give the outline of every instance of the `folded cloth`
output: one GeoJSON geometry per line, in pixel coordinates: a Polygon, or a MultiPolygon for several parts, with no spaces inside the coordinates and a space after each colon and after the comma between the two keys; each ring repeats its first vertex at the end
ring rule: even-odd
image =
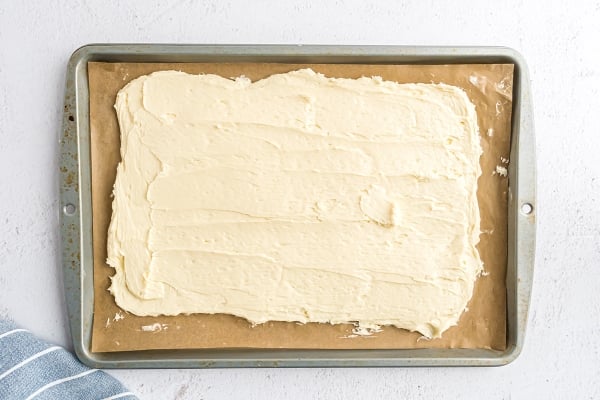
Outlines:
{"type": "Polygon", "coordinates": [[[54,346],[39,339],[25,329],[18,328],[12,321],[0,319],[0,399],[34,399],[38,400],[47,399],[122,399],[126,400],[137,399],[120,382],[104,372],[96,369],[90,369],[82,364],[70,353],[58,346],[54,346]]]}

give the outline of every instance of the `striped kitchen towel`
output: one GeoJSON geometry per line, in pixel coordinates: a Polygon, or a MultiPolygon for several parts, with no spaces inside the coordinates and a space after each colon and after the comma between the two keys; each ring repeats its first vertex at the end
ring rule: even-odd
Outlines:
{"type": "Polygon", "coordinates": [[[82,364],[70,353],[60,347],[51,345],[37,338],[25,329],[18,328],[11,321],[0,319],[0,399],[13,399],[17,400],[28,399],[40,400],[45,399],[118,399],[129,400],[137,398],[119,382],[104,372],[96,369],[90,369],[82,364]]]}

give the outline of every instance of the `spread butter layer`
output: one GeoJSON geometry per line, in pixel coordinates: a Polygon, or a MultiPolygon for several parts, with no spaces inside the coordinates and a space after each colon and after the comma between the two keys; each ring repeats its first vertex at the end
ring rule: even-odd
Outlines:
{"type": "Polygon", "coordinates": [[[436,338],[457,322],[472,295],[474,283],[482,268],[478,250],[480,219],[476,193],[481,149],[475,107],[461,89],[443,84],[399,84],[377,78],[333,79],[306,69],[272,76],[252,83],[248,78],[227,79],[216,75],[193,75],[172,71],[158,72],[133,80],[119,92],[115,104],[121,132],[121,158],[114,187],[113,212],[108,235],[108,264],[116,269],[110,289],[120,307],[137,315],[148,316],[196,313],[222,313],[240,316],[255,324],[274,321],[353,323],[370,329],[389,324],[436,338]]]}

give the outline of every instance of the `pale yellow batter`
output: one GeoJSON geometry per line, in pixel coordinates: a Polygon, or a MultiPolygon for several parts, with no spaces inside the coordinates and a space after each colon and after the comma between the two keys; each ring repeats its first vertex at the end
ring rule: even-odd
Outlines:
{"type": "Polygon", "coordinates": [[[243,317],[254,323],[273,321],[354,323],[361,328],[377,329],[380,325],[393,325],[436,338],[457,322],[472,295],[474,282],[483,268],[478,251],[480,217],[476,194],[481,151],[475,108],[461,89],[443,84],[398,84],[377,78],[331,79],[307,69],[273,76],[253,83],[242,77],[232,80],[214,75],[191,75],[175,71],[159,72],[135,79],[119,92],[115,106],[121,129],[121,157],[114,189],[113,213],[108,235],[108,263],[117,270],[110,289],[120,307],[137,315],[174,315],[184,313],[225,313],[243,317]]]}

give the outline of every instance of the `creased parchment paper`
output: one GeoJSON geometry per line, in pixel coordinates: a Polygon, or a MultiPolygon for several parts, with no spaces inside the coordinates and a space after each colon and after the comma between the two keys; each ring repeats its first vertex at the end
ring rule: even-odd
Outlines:
{"type": "Polygon", "coordinates": [[[169,63],[104,63],[90,62],[88,66],[90,109],[94,271],[94,313],[92,339],[92,352],[103,352],[160,349],[245,348],[376,349],[423,348],[488,348],[502,350],[506,345],[506,295],[505,280],[507,256],[507,205],[508,179],[503,175],[509,156],[512,102],[513,65],[486,64],[482,65],[376,65],[235,63],[231,64],[169,63]],[[271,322],[253,327],[244,319],[227,315],[211,315],[199,314],[170,317],[139,317],[121,310],[108,290],[114,270],[106,264],[106,238],[111,215],[111,195],[120,156],[120,136],[114,105],[117,92],[132,79],[159,70],[179,70],[194,74],[211,73],[230,78],[244,75],[254,81],[274,74],[309,67],[330,77],[358,78],[362,76],[380,76],[384,79],[405,83],[417,82],[432,83],[441,82],[463,88],[476,106],[484,153],[481,159],[482,175],[478,182],[478,195],[481,217],[481,240],[478,246],[486,272],[477,280],[472,298],[458,325],[447,330],[441,339],[428,340],[420,339],[420,334],[390,327],[370,336],[352,335],[352,325],[306,324],[271,322]]]}

